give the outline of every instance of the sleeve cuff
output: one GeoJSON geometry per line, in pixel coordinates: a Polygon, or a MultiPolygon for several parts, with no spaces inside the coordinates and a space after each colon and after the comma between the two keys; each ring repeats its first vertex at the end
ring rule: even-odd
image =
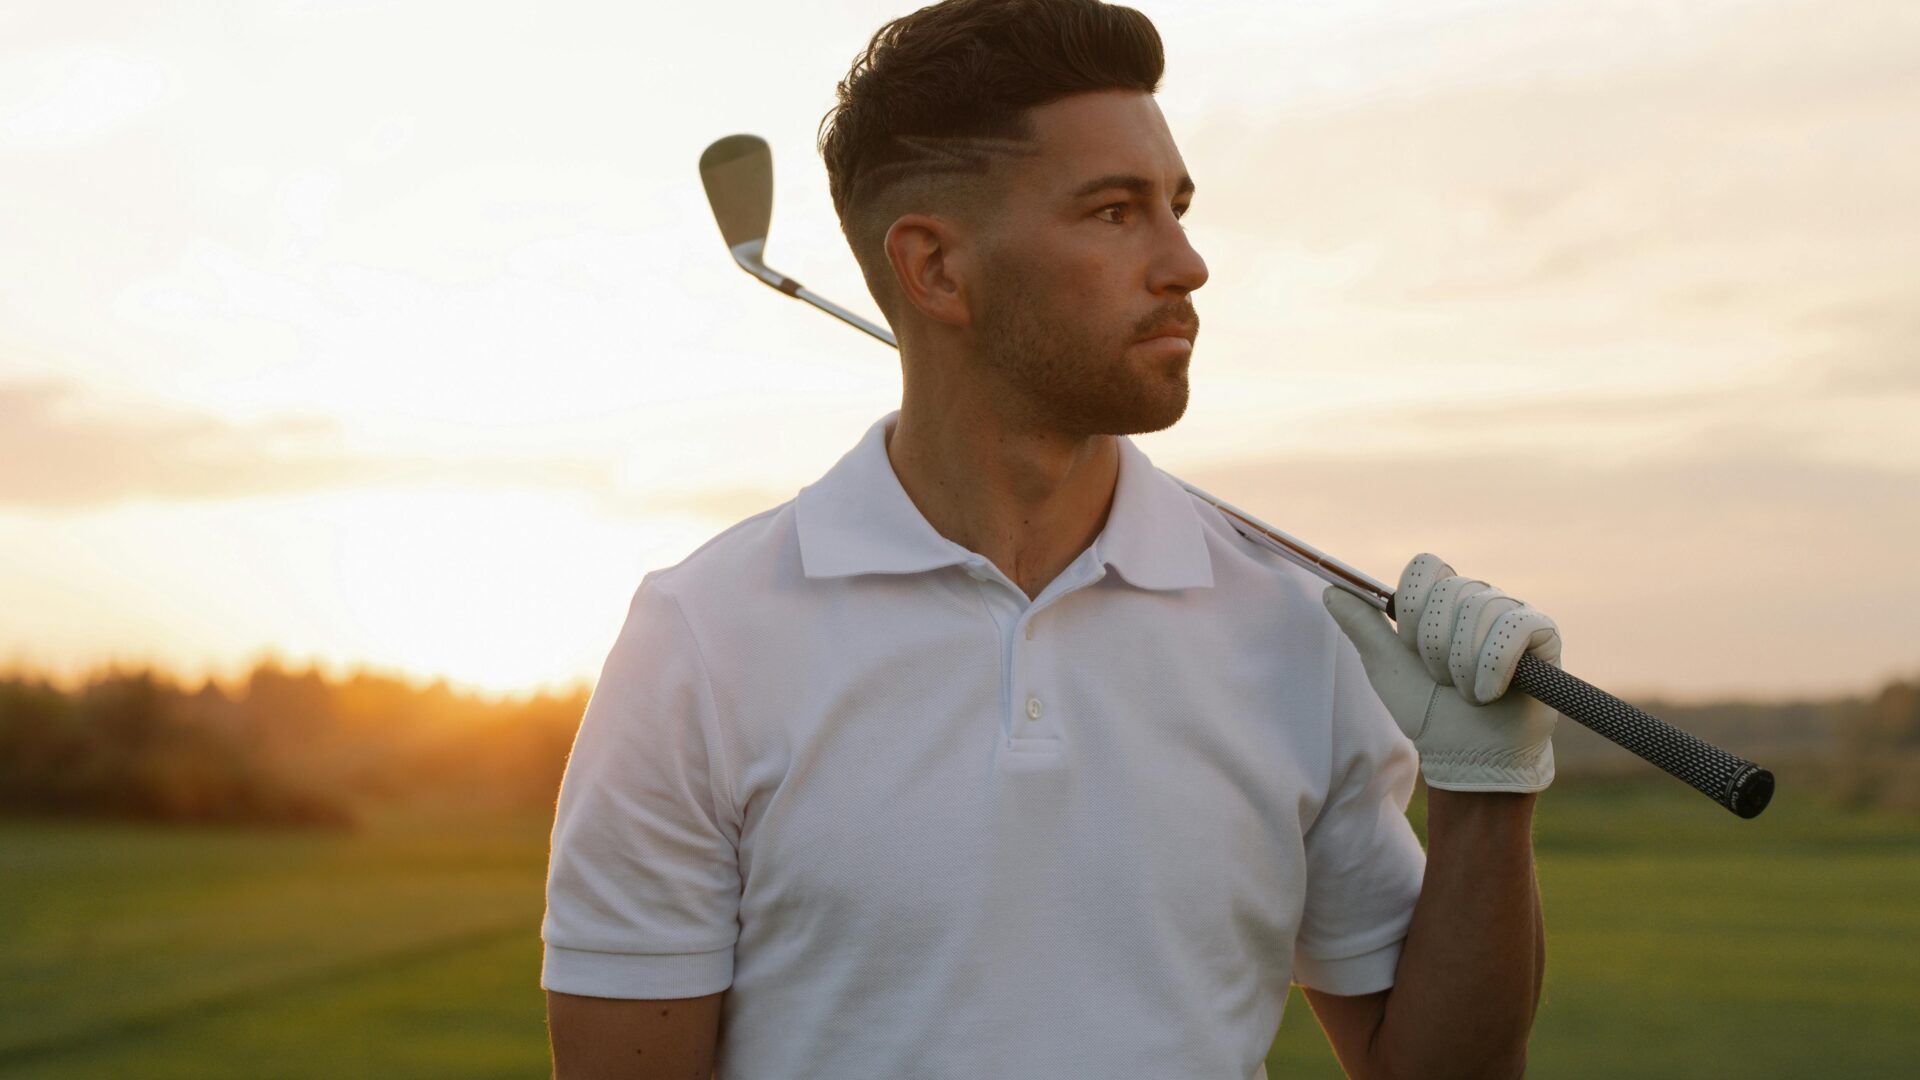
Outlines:
{"type": "Polygon", "coordinates": [[[574,949],[546,944],[540,984],[544,990],[583,996],[625,999],[668,999],[700,997],[729,988],[733,978],[734,946],[695,954],[626,954],[574,949]]]}
{"type": "Polygon", "coordinates": [[[1387,989],[1394,985],[1398,962],[1405,939],[1401,937],[1369,952],[1354,956],[1331,959],[1316,959],[1296,950],[1293,981],[1322,992],[1344,996],[1367,994],[1387,989]]]}

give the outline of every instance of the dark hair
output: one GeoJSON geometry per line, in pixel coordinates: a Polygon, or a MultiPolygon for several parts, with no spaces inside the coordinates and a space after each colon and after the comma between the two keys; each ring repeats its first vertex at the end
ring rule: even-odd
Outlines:
{"type": "Polygon", "coordinates": [[[1019,154],[1032,133],[1025,111],[1071,95],[1106,90],[1156,91],[1165,66],[1160,36],[1146,16],[1133,9],[1092,0],[944,0],[882,25],[837,86],[837,103],[822,120],[817,148],[825,160],[832,199],[844,232],[883,308],[886,304],[874,282],[886,262],[878,247],[897,213],[885,213],[883,196],[904,186],[924,195],[939,185],[939,197],[957,199],[966,182],[988,175],[998,159],[1019,154]]]}

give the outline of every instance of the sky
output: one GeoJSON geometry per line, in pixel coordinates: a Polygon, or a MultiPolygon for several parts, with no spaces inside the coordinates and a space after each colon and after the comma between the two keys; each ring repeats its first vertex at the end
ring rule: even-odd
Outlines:
{"type": "MultiPolygon", "coordinates": [[[[339,672],[362,665],[499,693],[590,684],[641,577],[819,477],[900,399],[897,356],[860,333],[754,283],[731,264],[705,203],[695,164],[707,143],[737,131],[765,136],[776,160],[769,263],[852,310],[879,317],[836,225],[814,134],[856,52],[904,3],[13,3],[0,6],[0,662],[72,676],[113,660],[229,679],[266,654],[339,672]]],[[[1156,464],[1385,580],[1425,550],[1544,609],[1562,626],[1566,669],[1625,696],[1782,698],[1859,692],[1920,670],[1920,576],[1910,575],[1920,518],[1920,7],[1901,2],[1326,1],[1146,3],[1169,59],[1158,99],[1198,188],[1186,225],[1209,267],[1188,412],[1173,429],[1134,437],[1156,464]]]]}

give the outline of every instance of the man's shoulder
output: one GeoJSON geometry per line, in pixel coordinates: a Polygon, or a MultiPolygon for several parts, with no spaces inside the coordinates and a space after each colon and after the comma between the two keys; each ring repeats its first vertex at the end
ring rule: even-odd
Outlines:
{"type": "Polygon", "coordinates": [[[1193,506],[1202,523],[1215,568],[1216,586],[1226,585],[1225,595],[1234,596],[1239,603],[1250,591],[1268,598],[1286,597],[1289,601],[1311,601],[1308,611],[1320,608],[1319,596],[1327,584],[1310,571],[1240,534],[1225,513],[1198,497],[1193,497],[1193,506]]]}
{"type": "Polygon", "coordinates": [[[673,596],[683,609],[736,608],[788,579],[801,577],[799,548],[793,519],[795,500],[791,499],[745,518],[718,532],[676,563],[649,571],[642,586],[673,596]]]}

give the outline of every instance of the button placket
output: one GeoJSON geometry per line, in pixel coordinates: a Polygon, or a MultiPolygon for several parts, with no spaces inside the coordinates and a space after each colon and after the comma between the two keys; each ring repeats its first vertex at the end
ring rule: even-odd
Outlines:
{"type": "MultiPolygon", "coordinates": [[[[1038,607],[1030,602],[1014,629],[1022,629],[1025,633],[1008,637],[1009,656],[1016,658],[1017,669],[1029,677],[1022,682],[1030,681],[1031,668],[1020,645],[1020,638],[1032,639],[1033,621],[1038,611],[1038,607]]],[[[1024,737],[1034,737],[1038,732],[1038,724],[1042,714],[1042,705],[1028,686],[1022,692],[1023,700],[1019,706],[1026,719],[1015,723],[1024,737]]]]}
{"type": "Polygon", "coordinates": [[[1003,737],[1021,737],[1020,728],[1014,723],[1016,703],[1022,696],[1016,692],[1021,680],[1022,667],[1017,646],[1017,628],[1022,616],[1022,605],[1015,601],[989,569],[982,565],[972,564],[967,567],[968,575],[979,583],[981,599],[994,625],[1002,659],[1000,692],[1001,724],[1003,737]]]}
{"type": "Polygon", "coordinates": [[[1012,717],[1017,737],[1057,746],[1060,735],[1056,716],[1050,720],[1043,696],[1049,689],[1036,681],[1036,676],[1045,666],[1036,664],[1037,651],[1043,646],[1022,644],[1036,641],[1038,619],[1049,608],[1081,586],[1074,585],[1057,592],[1048,590],[1022,611],[1022,627],[1008,640],[1008,654],[1017,677],[1014,696],[1009,703],[1014,711],[1012,717]]]}
{"type": "Polygon", "coordinates": [[[1023,642],[1037,642],[1037,617],[1047,608],[1104,577],[1104,567],[1092,564],[1090,555],[1083,554],[1081,562],[1087,566],[1075,564],[1036,598],[1025,597],[989,563],[977,559],[967,562],[965,571],[977,584],[980,597],[999,635],[1002,661],[1000,696],[1002,735],[1011,740],[1008,747],[1024,757],[1035,754],[1059,754],[1061,742],[1057,723],[1047,722],[1047,710],[1039,692],[1046,688],[1034,684],[1028,656],[1034,649],[1023,648],[1023,642]]]}

